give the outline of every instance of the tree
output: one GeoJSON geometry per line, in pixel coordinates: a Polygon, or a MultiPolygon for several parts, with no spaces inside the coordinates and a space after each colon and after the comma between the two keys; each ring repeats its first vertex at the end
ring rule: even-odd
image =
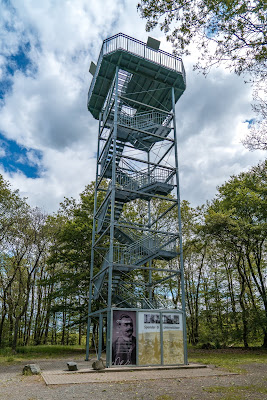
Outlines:
{"type": "MultiPolygon", "coordinates": [[[[142,17],[147,19],[146,27],[148,31],[159,25],[166,35],[168,41],[172,42],[176,55],[190,54],[189,45],[193,42],[197,47],[199,54],[198,63],[194,66],[207,74],[214,65],[225,65],[239,75],[248,72],[252,82],[256,83],[256,95],[266,87],[267,53],[267,40],[266,17],[267,3],[263,0],[194,0],[190,1],[182,0],[141,0],[137,7],[141,13],[142,17]]],[[[259,103],[258,109],[260,126],[255,125],[245,141],[246,146],[250,149],[262,148],[266,149],[266,133],[263,129],[267,126],[261,123],[267,118],[259,103]]],[[[262,101],[266,112],[266,96],[262,101]]]]}
{"type": "Polygon", "coordinates": [[[266,70],[267,47],[266,26],[266,14],[267,4],[262,0],[196,0],[192,1],[178,0],[141,0],[138,6],[142,16],[147,19],[147,31],[158,25],[167,35],[167,39],[173,43],[176,50],[181,54],[189,54],[188,46],[193,40],[197,45],[200,55],[200,66],[207,72],[213,65],[225,63],[238,74],[248,71],[260,77],[266,70]],[[162,22],[159,21],[162,16],[162,22]]]}
{"type": "MultiPolygon", "coordinates": [[[[242,311],[243,327],[244,331],[248,330],[247,305],[247,292],[257,318],[257,323],[261,326],[264,335],[263,346],[267,348],[267,289],[265,280],[265,276],[267,271],[266,258],[267,218],[267,191],[266,187],[267,173],[267,160],[254,167],[250,171],[231,177],[231,179],[219,188],[219,193],[209,209],[206,218],[206,233],[216,239],[219,244],[227,249],[233,254],[233,267],[237,269],[240,283],[240,293],[239,300],[242,311]]],[[[243,335],[245,347],[248,338],[243,335]]]]}
{"type": "MultiPolygon", "coordinates": [[[[43,281],[43,285],[54,285],[52,296],[51,314],[56,313],[61,316],[62,320],[61,344],[68,343],[68,334],[72,326],[78,326],[79,330],[79,343],[81,340],[81,334],[86,321],[88,306],[88,294],[90,274],[91,254],[91,245],[93,222],[94,198],[94,182],[85,188],[78,201],[71,199],[65,199],[57,215],[52,218],[56,231],[54,242],[50,249],[50,255],[48,261],[52,273],[48,278],[43,281]]],[[[95,267],[100,268],[99,260],[95,259],[95,267]]]]}
{"type": "Polygon", "coordinates": [[[0,310],[1,314],[0,323],[0,344],[4,342],[3,337],[8,337],[10,346],[15,350],[19,339],[23,337],[24,343],[28,343],[29,339],[34,312],[36,288],[40,272],[44,270],[45,266],[45,255],[48,250],[49,235],[46,225],[46,217],[37,209],[31,209],[27,204],[25,200],[20,198],[18,191],[12,191],[8,182],[6,182],[0,176],[0,289],[0,310]],[[3,336],[3,332],[8,334],[3,336]]]}
{"type": "Polygon", "coordinates": [[[257,85],[257,90],[254,91],[254,96],[255,104],[252,106],[256,114],[258,115],[259,119],[253,122],[250,127],[250,132],[242,143],[243,143],[245,147],[252,151],[255,150],[267,150],[267,100],[266,102],[267,94],[267,85],[263,89],[258,82],[257,85]]]}
{"type": "Polygon", "coordinates": [[[18,273],[23,262],[24,255],[26,252],[24,248],[21,252],[12,250],[19,248],[18,247],[21,242],[21,229],[24,229],[29,208],[24,199],[20,198],[18,191],[14,191],[10,188],[10,184],[4,180],[0,174],[0,309],[1,313],[0,328],[0,346],[2,342],[4,326],[8,317],[9,324],[9,335],[10,345],[12,344],[13,322],[13,310],[12,287],[17,284],[18,273]]]}

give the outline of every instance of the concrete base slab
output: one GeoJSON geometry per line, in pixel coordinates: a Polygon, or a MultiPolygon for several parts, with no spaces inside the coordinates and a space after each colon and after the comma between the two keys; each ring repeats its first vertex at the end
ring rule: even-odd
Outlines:
{"type": "Polygon", "coordinates": [[[113,368],[109,368],[102,371],[96,371],[88,368],[80,369],[77,371],[63,371],[55,370],[42,372],[42,377],[47,385],[79,384],[84,383],[105,383],[110,382],[133,381],[164,379],[170,379],[189,378],[213,376],[232,375],[234,374],[215,368],[210,368],[204,365],[195,364],[191,364],[186,366],[156,367],[137,367],[131,368],[127,367],[113,368]]]}

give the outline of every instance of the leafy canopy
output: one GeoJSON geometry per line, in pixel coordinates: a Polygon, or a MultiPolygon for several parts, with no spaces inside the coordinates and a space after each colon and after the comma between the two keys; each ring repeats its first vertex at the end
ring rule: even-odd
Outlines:
{"type": "Polygon", "coordinates": [[[182,0],[141,0],[138,7],[143,18],[147,19],[147,28],[148,32],[157,25],[167,34],[167,40],[171,41],[179,54],[189,54],[188,46],[193,42],[197,44],[200,54],[198,67],[203,68],[204,72],[208,72],[212,65],[225,62],[238,74],[249,71],[261,76],[265,74],[266,70],[267,48],[266,17],[267,3],[262,0],[192,0],[188,1],[182,0]]]}
{"type": "Polygon", "coordinates": [[[214,65],[224,65],[239,75],[244,73],[249,74],[250,80],[254,85],[254,103],[253,108],[259,118],[251,126],[250,132],[243,143],[249,150],[259,149],[263,150],[267,149],[267,125],[266,118],[267,110],[266,91],[267,61],[267,0],[160,0],[141,0],[137,6],[143,18],[147,19],[146,29],[149,31],[158,25],[165,33],[168,41],[173,42],[174,52],[180,55],[190,55],[190,44],[194,43],[197,47],[198,53],[198,62],[194,67],[207,74],[214,65]]]}

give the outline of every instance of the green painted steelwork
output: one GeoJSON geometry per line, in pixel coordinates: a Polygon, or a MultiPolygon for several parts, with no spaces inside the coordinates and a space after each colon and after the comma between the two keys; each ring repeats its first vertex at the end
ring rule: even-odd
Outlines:
{"type": "Polygon", "coordinates": [[[175,94],[175,101],[177,101],[184,92],[186,86],[184,66],[181,59],[170,54],[160,50],[156,51],[148,47],[145,43],[120,33],[103,42],[96,69],[88,94],[88,109],[97,120],[101,112],[114,77],[116,66],[132,74],[126,93],[130,98],[139,102],[171,111],[172,105],[172,100],[169,88],[174,86],[175,94]]]}
{"type": "MultiPolygon", "coordinates": [[[[177,284],[177,293],[182,292],[182,308],[185,316],[181,225],[177,143],[175,112],[175,104],[185,89],[185,73],[181,59],[163,51],[149,48],[146,44],[123,34],[118,34],[104,41],[97,65],[90,70],[94,75],[89,89],[88,108],[94,117],[99,120],[97,159],[91,258],[86,358],[89,359],[90,325],[97,318],[99,322],[98,359],[101,355],[103,334],[102,329],[106,329],[107,368],[114,362],[112,355],[112,336],[114,329],[112,315],[114,308],[119,307],[126,310],[156,310],[173,309],[173,301],[166,296],[165,285],[168,280],[173,279],[172,286],[177,284]],[[137,208],[136,217],[132,218],[128,207],[137,208]],[[92,302],[101,309],[93,313],[92,302]],[[178,214],[179,229],[175,221],[178,214]],[[180,254],[180,262],[174,261],[180,254]],[[105,316],[106,328],[102,325],[105,316]]],[[[184,361],[187,364],[186,337],[186,330],[184,325],[184,361]]],[[[163,353],[161,348],[161,363],[163,364],[163,353]]]]}

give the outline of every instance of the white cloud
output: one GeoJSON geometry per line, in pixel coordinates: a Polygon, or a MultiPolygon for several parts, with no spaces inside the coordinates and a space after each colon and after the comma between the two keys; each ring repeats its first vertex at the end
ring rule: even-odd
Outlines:
{"type": "MultiPolygon", "coordinates": [[[[48,211],[55,211],[63,197],[76,197],[90,181],[95,179],[95,157],[97,142],[97,123],[86,109],[87,95],[91,78],[88,72],[91,59],[96,62],[103,39],[121,31],[145,42],[148,35],[145,31],[145,21],[141,19],[136,10],[136,3],[131,0],[105,0],[90,2],[84,0],[68,1],[44,1],[27,0],[13,2],[14,10],[4,7],[0,20],[0,43],[2,55],[0,61],[2,77],[6,74],[6,56],[17,53],[19,46],[30,42],[29,55],[31,63],[25,72],[17,71],[12,78],[12,90],[5,96],[0,112],[0,131],[8,138],[29,149],[37,150],[43,154],[41,159],[31,150],[27,152],[28,161],[39,166],[40,176],[35,179],[30,179],[18,172],[11,175],[4,170],[0,171],[6,179],[10,180],[14,188],[19,188],[22,194],[28,198],[31,205],[37,205],[48,211]],[[11,28],[6,30],[6,23],[11,28]]],[[[206,79],[201,75],[192,72],[192,66],[196,58],[196,50],[192,49],[192,54],[185,62],[187,73],[187,89],[177,106],[181,184],[181,197],[190,200],[194,205],[202,203],[214,196],[217,185],[222,184],[232,174],[237,173],[256,163],[263,155],[259,152],[250,153],[239,143],[243,134],[247,129],[247,125],[244,121],[252,117],[250,103],[252,90],[239,78],[221,68],[214,70],[206,79]]],[[[171,46],[160,31],[156,30],[148,34],[161,40],[161,49],[172,52],[171,46]]]]}
{"type": "Polygon", "coordinates": [[[0,148],[0,157],[4,157],[6,154],[6,152],[4,148],[0,148]]]}

